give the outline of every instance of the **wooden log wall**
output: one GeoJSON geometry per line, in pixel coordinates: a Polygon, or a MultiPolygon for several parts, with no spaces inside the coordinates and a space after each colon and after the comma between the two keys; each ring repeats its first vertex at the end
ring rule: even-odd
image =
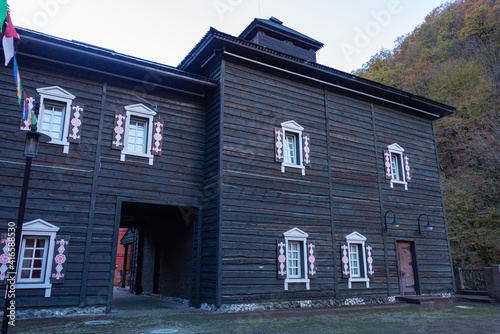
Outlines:
{"type": "Polygon", "coordinates": [[[331,297],[358,297],[399,295],[398,270],[395,249],[397,240],[409,240],[415,242],[421,293],[448,292],[453,290],[452,277],[434,139],[431,120],[376,104],[335,90],[306,82],[239,61],[226,61],[224,75],[223,135],[222,236],[222,287],[220,292],[222,303],[274,300],[289,300],[331,297]],[[316,241],[318,278],[311,281],[311,290],[307,291],[303,283],[291,284],[288,292],[284,290],[283,281],[277,279],[276,239],[282,238],[284,232],[296,226],[310,235],[308,239],[316,241]],[[283,174],[279,163],[274,162],[274,128],[289,120],[298,122],[311,136],[311,168],[306,168],[305,177],[297,169],[287,168],[283,174]],[[366,288],[365,283],[352,283],[352,288],[348,289],[348,280],[340,277],[340,242],[345,242],[345,236],[355,231],[361,233],[373,247],[375,276],[370,282],[370,288],[366,288]],[[400,184],[391,188],[385,177],[383,150],[393,143],[400,144],[411,157],[412,182],[406,191],[400,184]],[[402,224],[400,230],[384,232],[383,215],[388,209],[394,210],[402,224]],[[417,218],[420,213],[427,213],[436,227],[433,232],[417,233],[417,218]]]}
{"type": "MultiPolygon", "coordinates": [[[[60,227],[58,234],[69,234],[71,238],[65,284],[53,285],[51,298],[44,298],[42,290],[18,290],[17,299],[21,307],[46,306],[105,306],[110,300],[117,241],[116,226],[118,200],[169,205],[191,208],[202,207],[204,200],[203,182],[205,173],[205,102],[202,98],[190,97],[167,90],[96,75],[60,65],[56,66],[39,61],[35,63],[20,56],[18,60],[24,88],[33,91],[40,87],[58,86],[75,95],[85,106],[82,129],[82,140],[80,144],[70,144],[69,153],[64,155],[62,146],[51,144],[41,144],[39,155],[33,162],[25,222],[40,218],[60,227]],[[164,120],[163,155],[155,156],[153,165],[148,165],[147,160],[127,156],[125,162],[120,162],[120,151],[111,149],[113,118],[115,111],[124,110],[124,106],[143,102],[136,95],[158,105],[158,117],[164,120]]],[[[2,115],[0,126],[0,166],[1,170],[0,187],[0,229],[5,230],[8,222],[16,220],[24,166],[23,143],[11,137],[19,128],[22,108],[18,108],[11,67],[3,67],[0,71],[0,108],[2,115]]]]}

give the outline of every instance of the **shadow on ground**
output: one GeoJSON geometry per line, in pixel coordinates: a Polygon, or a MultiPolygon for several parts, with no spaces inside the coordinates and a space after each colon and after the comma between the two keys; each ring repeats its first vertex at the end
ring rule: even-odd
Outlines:
{"type": "Polygon", "coordinates": [[[439,303],[423,306],[398,303],[387,305],[330,308],[331,309],[301,309],[225,314],[220,314],[193,309],[185,305],[162,300],[154,297],[132,295],[122,290],[115,290],[112,312],[105,315],[79,316],[60,318],[32,319],[16,320],[16,326],[10,328],[9,333],[153,333],[225,333],[281,334],[306,333],[488,333],[500,333],[500,306],[477,303],[453,303],[443,304],[439,303]]]}

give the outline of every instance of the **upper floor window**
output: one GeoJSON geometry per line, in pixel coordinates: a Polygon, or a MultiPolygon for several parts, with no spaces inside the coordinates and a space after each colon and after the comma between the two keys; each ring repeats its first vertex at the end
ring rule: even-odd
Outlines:
{"type": "Polygon", "coordinates": [[[40,131],[54,139],[61,141],[62,139],[64,126],[65,112],[65,105],[56,103],[49,100],[45,100],[44,107],[43,117],[40,122],[41,126],[40,131]]]}
{"type": "Polygon", "coordinates": [[[303,175],[305,175],[305,167],[310,165],[310,136],[303,132],[304,128],[294,121],[282,122],[280,128],[275,128],[275,161],[281,162],[281,171],[284,172],[286,167],[296,168],[301,169],[303,175]]]}
{"type": "Polygon", "coordinates": [[[145,154],[147,149],[147,139],[149,134],[148,131],[148,120],[146,119],[136,117],[132,117],[130,121],[129,127],[129,131],[127,145],[128,150],[132,152],[136,152],[140,153],[145,154]]]}
{"type": "Polygon", "coordinates": [[[81,139],[83,110],[83,104],[79,103],[74,100],[75,96],[63,89],[57,86],[42,88],[37,89],[38,95],[33,92],[26,91],[26,100],[25,98],[23,117],[20,128],[22,130],[30,130],[28,121],[23,118],[30,113],[26,111],[35,111],[38,107],[38,118],[36,126],[39,131],[51,137],[51,141],[49,143],[63,146],[63,153],[68,153],[70,143],[80,143],[81,139]]]}
{"type": "Polygon", "coordinates": [[[408,189],[408,183],[411,179],[410,173],[409,158],[407,154],[404,154],[404,149],[398,144],[394,143],[394,144],[388,146],[388,149],[384,151],[385,171],[386,179],[390,180],[391,188],[396,184],[400,184],[404,185],[406,190],[408,189]]]}
{"type": "Polygon", "coordinates": [[[297,135],[293,133],[287,133],[285,137],[284,156],[284,162],[288,164],[292,164],[296,165],[298,161],[298,158],[296,158],[300,155],[298,154],[297,135]]]}
{"type": "Polygon", "coordinates": [[[40,96],[40,106],[38,120],[38,130],[52,138],[53,139],[49,142],[53,144],[63,145],[63,152],[68,154],[70,141],[68,139],[70,132],[71,125],[70,123],[72,103],[76,96],[57,86],[53,86],[51,87],[41,88],[37,89],[37,92],[40,96]]]}
{"type": "Polygon", "coordinates": [[[134,105],[125,106],[125,112],[119,110],[115,114],[112,145],[113,149],[121,150],[121,161],[125,161],[127,155],[142,157],[147,159],[151,166],[155,155],[160,156],[162,152],[163,130],[164,122],[159,119],[154,119],[156,112],[142,104],[136,104],[134,105]]]}

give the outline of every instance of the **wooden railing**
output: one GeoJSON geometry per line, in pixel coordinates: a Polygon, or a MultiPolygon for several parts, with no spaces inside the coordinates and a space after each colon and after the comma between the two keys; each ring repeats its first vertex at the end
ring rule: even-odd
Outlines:
{"type": "Polygon", "coordinates": [[[485,280],[484,269],[469,269],[455,268],[456,287],[458,291],[487,291],[486,283],[485,280]]]}

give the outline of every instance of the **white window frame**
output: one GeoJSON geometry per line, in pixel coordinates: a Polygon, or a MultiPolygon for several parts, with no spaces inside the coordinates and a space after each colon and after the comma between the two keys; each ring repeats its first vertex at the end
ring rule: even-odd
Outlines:
{"type": "Polygon", "coordinates": [[[365,243],[367,238],[356,231],[346,236],[346,241],[348,245],[349,255],[349,267],[351,263],[351,254],[350,250],[352,245],[358,245],[358,259],[360,275],[359,277],[353,277],[349,274],[348,287],[350,290],[352,287],[352,282],[366,282],[366,288],[370,288],[369,284],[370,280],[368,277],[367,271],[365,243]]]}
{"type": "Polygon", "coordinates": [[[405,167],[403,154],[404,150],[401,146],[396,143],[389,145],[388,148],[390,159],[391,167],[391,188],[393,188],[395,183],[396,184],[401,184],[405,186],[405,190],[409,189],[408,188],[408,184],[406,181],[406,177],[404,167],[405,167]],[[402,178],[402,180],[397,180],[393,172],[392,163],[392,159],[393,155],[397,156],[397,158],[399,161],[400,174],[402,178]]]}
{"type": "Polygon", "coordinates": [[[287,259],[287,276],[284,281],[284,290],[288,290],[289,283],[306,283],[306,290],[310,290],[310,280],[308,276],[307,265],[308,267],[307,256],[307,242],[308,234],[297,228],[294,228],[284,233],[286,247],[285,252],[287,259]],[[294,277],[291,278],[288,272],[288,265],[289,243],[291,242],[298,242],[302,244],[301,255],[302,255],[299,262],[299,265],[301,272],[300,278],[294,277]]]}
{"type": "Polygon", "coordinates": [[[301,169],[303,175],[305,175],[305,167],[303,164],[303,160],[302,133],[304,128],[294,121],[293,120],[281,123],[283,131],[283,146],[284,144],[287,133],[292,134],[296,137],[297,143],[296,142],[297,150],[297,155],[296,159],[298,159],[297,164],[287,163],[285,158],[286,150],[287,149],[283,150],[283,161],[281,165],[281,170],[284,174],[286,167],[295,168],[301,169]]]}
{"type": "Polygon", "coordinates": [[[17,267],[16,289],[45,289],[45,297],[50,298],[52,286],[50,279],[54,255],[54,248],[56,235],[59,230],[57,226],[51,224],[41,219],[37,219],[23,224],[23,229],[21,237],[21,241],[23,241],[25,237],[31,237],[35,238],[40,237],[48,237],[48,248],[46,254],[45,273],[44,273],[42,282],[34,282],[32,283],[25,279],[20,281],[20,270],[23,258],[24,258],[24,242],[21,242],[17,267]]]}
{"type": "Polygon", "coordinates": [[[71,115],[71,107],[75,96],[67,91],[57,86],[52,86],[50,87],[38,88],[37,92],[40,96],[40,109],[37,121],[38,131],[41,131],[42,127],[43,117],[45,109],[45,101],[52,101],[60,103],[65,106],[64,111],[64,119],[63,123],[62,136],[61,140],[57,139],[52,139],[49,143],[63,146],[63,153],[67,154],[69,151],[69,146],[70,144],[67,139],[69,130],[70,119],[71,115]]]}
{"type": "Polygon", "coordinates": [[[125,132],[124,139],[124,146],[121,152],[121,156],[120,160],[125,161],[127,155],[142,157],[148,159],[149,165],[153,165],[154,156],[151,152],[152,144],[153,120],[156,112],[142,104],[136,104],[134,105],[125,106],[126,114],[125,132]],[[132,151],[128,149],[128,137],[130,129],[130,121],[132,117],[137,118],[144,119],[147,124],[146,153],[136,152],[138,151],[132,151]]]}

